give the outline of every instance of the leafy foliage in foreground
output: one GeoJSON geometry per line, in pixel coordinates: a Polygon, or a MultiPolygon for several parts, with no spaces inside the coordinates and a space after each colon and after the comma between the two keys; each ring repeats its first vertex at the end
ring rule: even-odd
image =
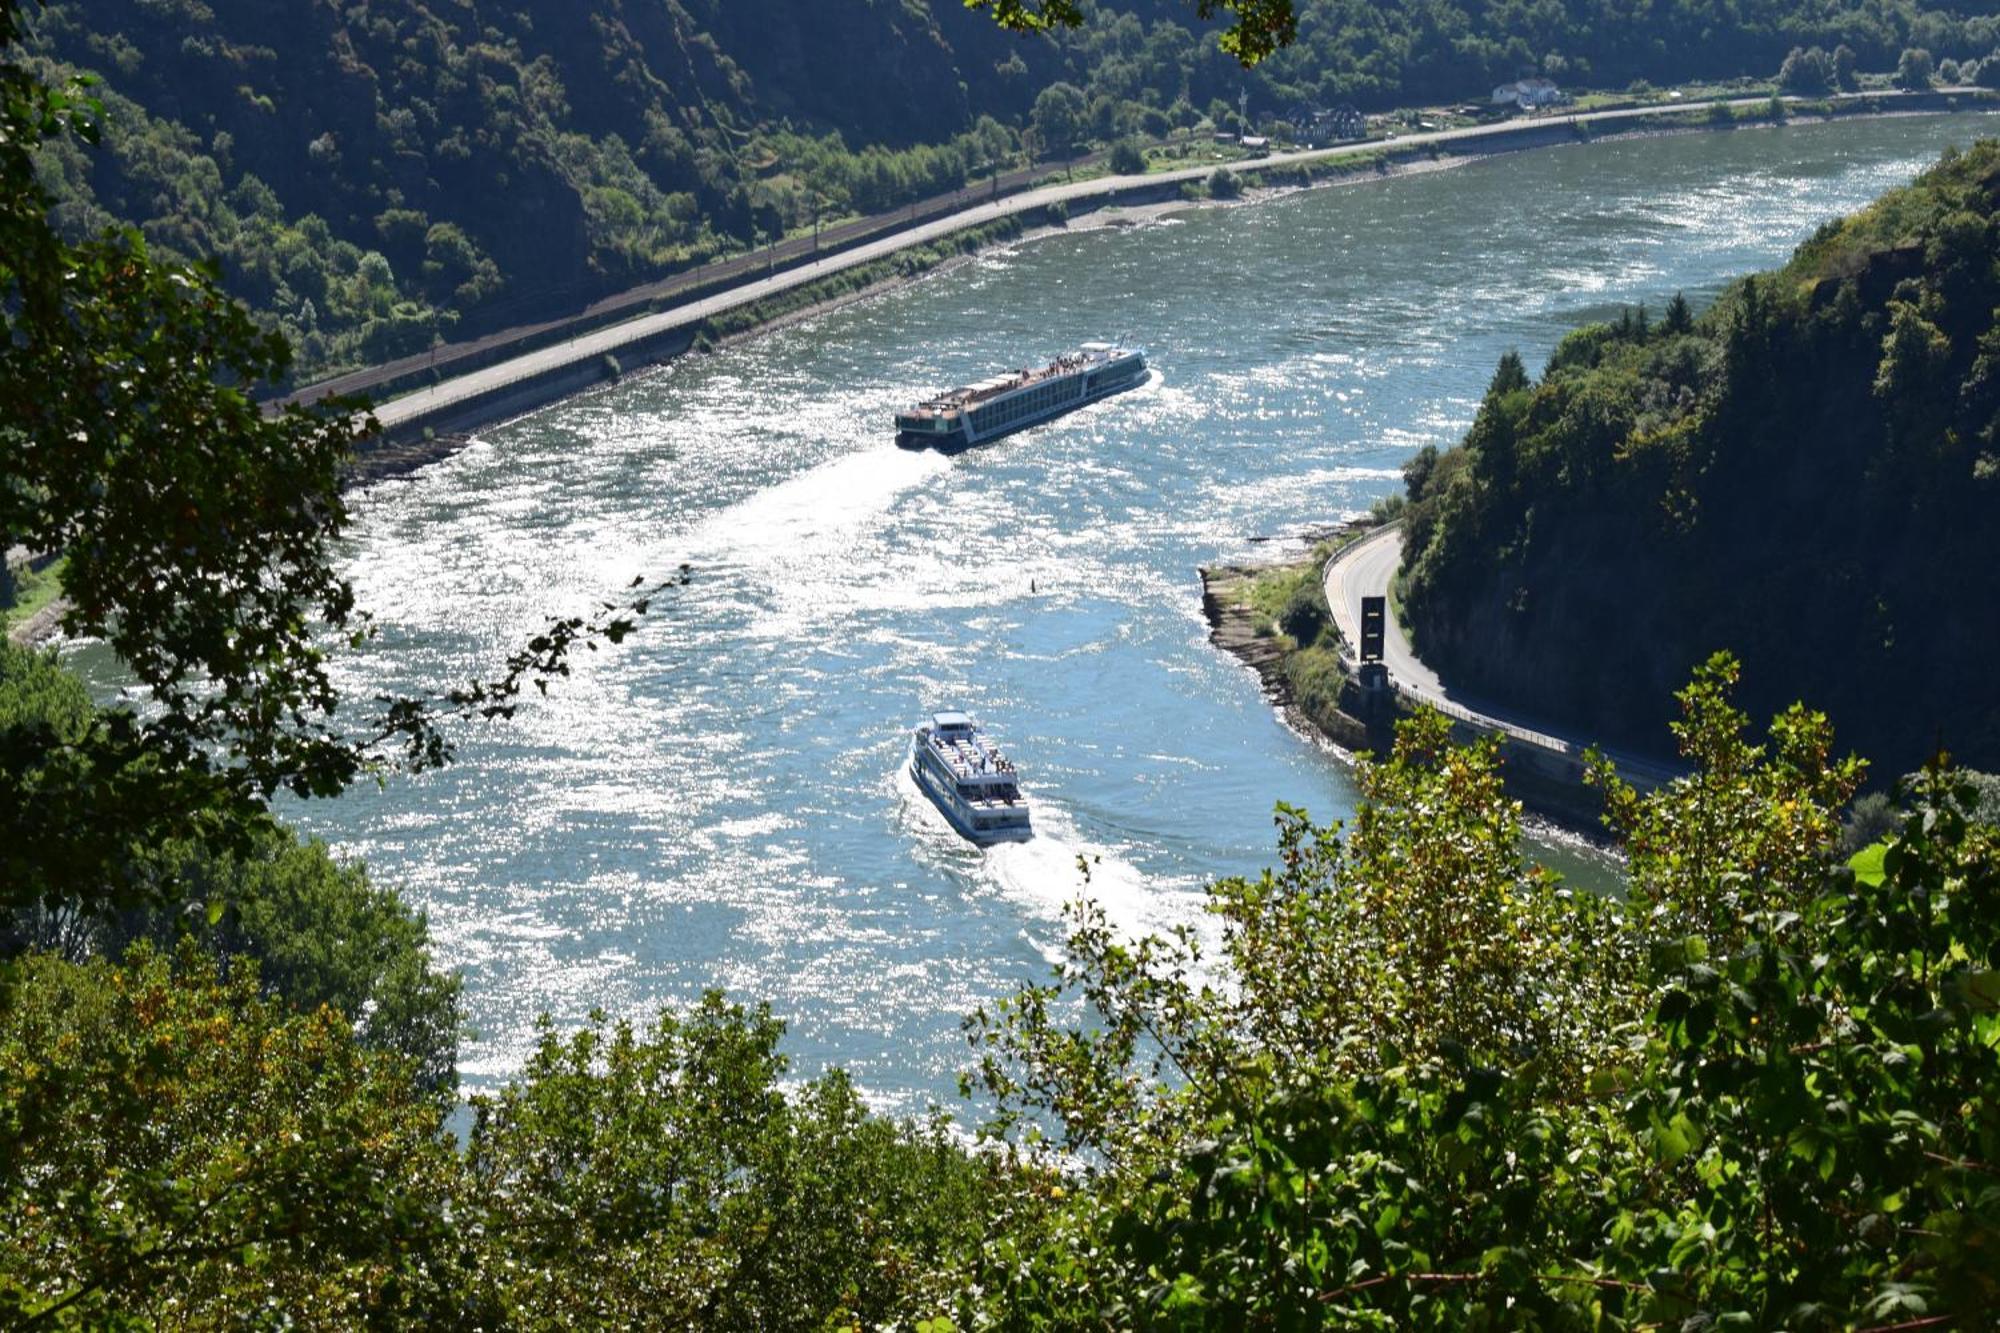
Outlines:
{"type": "Polygon", "coordinates": [[[902,1127],[867,1112],[846,1077],[834,1072],[787,1096],[776,1087],[787,1063],[775,1048],[782,1029],[765,1010],[747,1011],[712,993],[682,1019],[665,1013],[645,1032],[602,1018],[567,1038],[548,1030],[520,1079],[495,1098],[477,1100],[462,1209],[497,1243],[482,1252],[481,1288],[510,1323],[808,1330],[891,1324],[936,1308],[978,1244],[988,1194],[1005,1170],[966,1156],[940,1124],[902,1127]]]}
{"type": "MultiPolygon", "coordinates": [[[[325,1006],[356,1019],[363,1045],[409,1057],[420,1081],[447,1095],[455,1086],[460,981],[433,966],[426,922],[392,891],[374,885],[359,863],[336,861],[323,843],[302,840],[267,818],[250,826],[241,849],[220,850],[169,840],[126,848],[127,861],[153,882],[174,886],[178,897],[109,913],[94,895],[9,900],[0,894],[0,959],[35,950],[78,960],[97,954],[117,958],[145,940],[170,957],[183,938],[196,942],[226,970],[253,963],[263,989],[307,1013],[325,1006]]],[[[0,642],[0,738],[41,729],[61,744],[85,734],[96,711],[82,682],[59,665],[53,654],[39,654],[0,642]]],[[[28,847],[0,857],[0,872],[34,864],[28,847]]]]}
{"type": "Polygon", "coordinates": [[[314,1327],[686,1327],[803,1330],[888,1325],[942,1309],[973,1260],[988,1216],[1032,1182],[1003,1160],[970,1157],[940,1125],[898,1125],[868,1112],[838,1072],[784,1094],[779,1023],[709,996],[684,1019],[665,1014],[645,1032],[599,1020],[566,1038],[550,1032],[518,1080],[476,1106],[470,1144],[460,1150],[420,1069],[396,1054],[368,1050],[331,1007],[303,1014],[261,997],[254,964],[223,974],[189,944],[174,962],[141,948],[124,967],[33,956],[0,966],[0,1216],[0,1323],[63,1327],[229,1324],[246,1309],[274,1322],[314,1327]]]}
{"type": "Polygon", "coordinates": [[[1633,858],[1627,903],[1574,894],[1519,857],[1519,811],[1500,791],[1491,746],[1450,747],[1442,719],[1420,717],[1362,778],[1369,801],[1351,829],[1321,829],[1284,810],[1277,868],[1212,890],[1223,944],[1209,957],[1195,935],[1128,941],[1081,908],[1062,975],[971,1021],[998,1141],[970,1153],[938,1126],[899,1126],[869,1114],[837,1072],[786,1093],[775,1021],[714,997],[642,1029],[598,1018],[574,1034],[547,1033],[520,1078],[477,1108],[465,1148],[440,1136],[440,1104],[410,1061],[366,1046],[331,1008],[304,1015],[260,997],[254,969],[138,952],[125,967],[33,957],[0,968],[0,1208],[30,1224],[0,1241],[0,1288],[17,1316],[86,1322],[174,1307],[196,1326],[249,1299],[281,1318],[330,1327],[407,1318],[488,1327],[664,1321],[691,1327],[1557,1328],[1978,1326],[2000,1312],[2000,1152],[2000,830],[1966,816],[1976,792],[1936,765],[1912,787],[1902,828],[1856,875],[1831,853],[1858,766],[1833,759],[1824,718],[1794,710],[1754,745],[1730,699],[1734,664],[1718,660],[1685,691],[1679,738],[1694,773],[1644,798],[1601,773],[1633,858]]]}
{"type": "Polygon", "coordinates": [[[1007,1134],[1034,1143],[1031,1108],[1093,1164],[1082,1200],[1028,1252],[1009,1240],[990,1251],[1023,1269],[1007,1319],[1053,1326],[1477,1328],[1866,1327],[1924,1318],[1975,1325],[2000,1310],[1990,1257],[2000,1242],[2000,833],[1965,819],[1962,793],[1943,769],[1927,774],[1879,880],[1854,876],[1828,854],[1856,767],[1830,761],[1824,720],[1798,711],[1777,720],[1768,746],[1751,745],[1727,696],[1734,666],[1718,661],[1684,693],[1680,739],[1696,774],[1644,799],[1614,784],[1613,805],[1637,841],[1630,901],[1622,910],[1551,893],[1512,858],[1511,808],[1492,783],[1491,752],[1439,750],[1435,719],[1407,728],[1389,762],[1364,770],[1374,806],[1347,837],[1284,818],[1284,868],[1255,885],[1218,885],[1228,986],[1197,984],[1191,941],[1121,943],[1085,912],[1058,988],[1035,988],[973,1026],[1007,1134]],[[1059,1019],[1062,993],[1084,1000],[1091,1022],[1075,1027],[1059,1019]],[[1271,904],[1282,904],[1283,931],[1257,929],[1271,904]]]}
{"type": "Polygon", "coordinates": [[[85,1328],[164,1322],[216,1327],[251,1309],[283,1310],[300,1322],[329,1328],[438,1318],[455,1258],[446,1205],[456,1167],[439,1105],[397,1059],[360,1051],[344,1018],[328,1009],[302,1015],[259,997],[253,967],[228,979],[190,950],[172,967],[163,956],[142,953],[126,968],[32,956],[0,970],[0,1211],[0,1323],[85,1328]]]}
{"type": "Polygon", "coordinates": [[[1532,384],[1515,356],[1502,365],[1461,448],[1412,466],[1405,608],[1427,656],[1457,680],[1615,739],[1641,741],[1656,733],[1666,692],[1719,646],[1741,655],[1757,712],[1773,712],[1798,695],[1826,709],[1849,740],[1889,773],[1913,769],[1940,740],[1975,768],[2000,766],[2000,621],[1984,611],[2000,602],[2000,143],[1983,140],[1849,218],[1826,224],[1783,269],[1736,282],[1699,318],[1678,297],[1657,320],[1640,314],[1571,332],[1532,384]]]}

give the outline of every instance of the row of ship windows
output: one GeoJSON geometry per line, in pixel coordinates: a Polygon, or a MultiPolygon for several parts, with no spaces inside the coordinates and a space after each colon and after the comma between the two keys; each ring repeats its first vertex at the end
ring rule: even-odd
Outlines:
{"type": "Polygon", "coordinates": [[[993,405],[975,412],[981,427],[1010,422],[1035,413],[1053,404],[1076,396],[1075,392],[1063,392],[1076,384],[1076,380],[1062,380],[1043,385],[1028,393],[999,404],[993,405]]]}

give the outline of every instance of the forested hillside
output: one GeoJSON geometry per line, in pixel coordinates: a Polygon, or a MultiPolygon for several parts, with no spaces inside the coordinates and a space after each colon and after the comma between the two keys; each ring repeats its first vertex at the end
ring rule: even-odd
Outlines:
{"type": "Polygon", "coordinates": [[[988,164],[1133,134],[1163,135],[1212,115],[1230,124],[1241,93],[1260,124],[1307,104],[1371,108],[1471,98],[1527,71],[1596,86],[1743,74],[1772,75],[1792,45],[1848,46],[1863,69],[1889,69],[1909,44],[1968,60],[2000,46],[1995,18],[1909,0],[1831,0],[1809,7],[1759,0],[1720,9],[1688,0],[1637,8],[1585,0],[1539,6],[1469,0],[1306,0],[1295,44],[1246,73],[1181,0],[1106,0],[1079,30],[1018,37],[952,0],[611,0],[542,6],[369,0],[338,6],[290,0],[61,0],[33,18],[29,61],[41,77],[91,71],[108,110],[106,154],[50,146],[42,164],[72,236],[112,223],[134,223],[170,258],[219,257],[230,289],[294,343],[304,375],[408,353],[445,338],[572,309],[588,299],[833,213],[876,211],[958,186],[988,164]],[[1074,87],[1036,118],[1037,97],[1058,82],[1074,87]]]}
{"type": "Polygon", "coordinates": [[[1803,696],[1825,705],[1847,739],[1891,774],[1916,766],[1939,741],[1974,767],[2000,764],[2000,228],[2000,145],[1988,140],[1810,239],[1783,270],[1742,280],[1697,320],[1678,301],[1662,314],[1578,329],[1561,343],[1537,384],[1514,357],[1504,360],[1463,447],[1412,464],[1406,607],[1422,652],[1453,680],[1623,740],[1658,736],[1667,687],[1715,649],[1741,654],[1753,705],[1803,696]]]}

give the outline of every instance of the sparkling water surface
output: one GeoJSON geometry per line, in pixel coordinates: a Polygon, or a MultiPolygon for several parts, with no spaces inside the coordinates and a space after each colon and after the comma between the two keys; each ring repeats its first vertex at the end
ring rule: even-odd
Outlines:
{"type": "MultiPolygon", "coordinates": [[[[965,1012],[1048,970],[1087,854],[1094,897],[1128,931],[1199,919],[1202,884],[1270,861],[1274,801],[1344,816],[1354,793],[1339,757],[1284,726],[1244,668],[1206,643],[1196,566],[1277,552],[1269,542],[1359,511],[1394,488],[1411,451],[1460,436],[1500,353],[1515,347],[1537,368],[1566,329],[1629,303],[1711,295],[1728,276],[1779,261],[1821,222],[1899,183],[1988,123],[1965,117],[1915,117],[1582,145],[1023,244],[706,357],[694,357],[486,432],[456,457],[361,495],[348,569],[385,632],[342,681],[353,692],[438,687],[493,668],[549,615],[586,611],[634,579],[692,564],[694,583],[510,723],[468,731],[452,768],[287,812],[427,910],[443,962],[464,969],[473,1034],[461,1053],[467,1085],[488,1088],[520,1068],[541,1012],[568,1026],[596,1008],[639,1019],[717,985],[782,1015],[798,1072],[845,1064],[877,1105],[903,1112],[954,1099],[965,1012]],[[1147,386],[955,459],[894,448],[889,416],[921,392],[1024,364],[1094,336],[1136,340],[1156,367],[1147,386]],[[903,774],[911,725],[947,704],[974,710],[1018,759],[1036,807],[1037,838],[981,852],[956,838],[903,774]]],[[[1587,855],[1557,847],[1548,856],[1602,877],[1587,855]]]]}

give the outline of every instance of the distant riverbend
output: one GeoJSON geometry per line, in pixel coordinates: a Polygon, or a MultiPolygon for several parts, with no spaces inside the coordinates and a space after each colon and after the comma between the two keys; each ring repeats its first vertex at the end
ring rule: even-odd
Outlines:
{"type": "Polygon", "coordinates": [[[1981,122],[1941,115],[1617,141],[1477,161],[1463,168],[991,251],[953,270],[487,431],[451,459],[360,492],[348,567],[383,636],[342,683],[353,693],[442,685],[498,661],[548,614],[582,610],[637,574],[693,564],[696,580],[643,628],[504,726],[468,733],[451,769],[288,812],[426,908],[445,962],[464,968],[475,1036],[462,1047],[468,1082],[487,1087],[519,1066],[541,1011],[567,1026],[595,1007],[637,1016],[716,986],[774,1005],[801,1073],[840,1062],[882,1106],[951,1102],[964,1013],[1047,969],[1086,854],[1093,892],[1128,930],[1199,920],[1202,884],[1268,862],[1275,800],[1330,818],[1350,811],[1353,790],[1338,759],[1281,724],[1250,671],[1208,644],[1195,569],[1269,550],[1251,539],[1318,528],[1392,491],[1412,450],[1460,436],[1501,352],[1514,346],[1535,366],[1575,323],[1684,290],[1698,300],[1734,274],[1774,263],[1824,220],[1902,182],[1981,122]],[[957,459],[896,449],[889,417],[920,392],[990,374],[1099,335],[1143,344],[1157,373],[1149,385],[957,459]],[[1020,762],[1042,836],[982,853],[957,840],[904,776],[910,725],[947,703],[977,712],[1020,762]]]}

